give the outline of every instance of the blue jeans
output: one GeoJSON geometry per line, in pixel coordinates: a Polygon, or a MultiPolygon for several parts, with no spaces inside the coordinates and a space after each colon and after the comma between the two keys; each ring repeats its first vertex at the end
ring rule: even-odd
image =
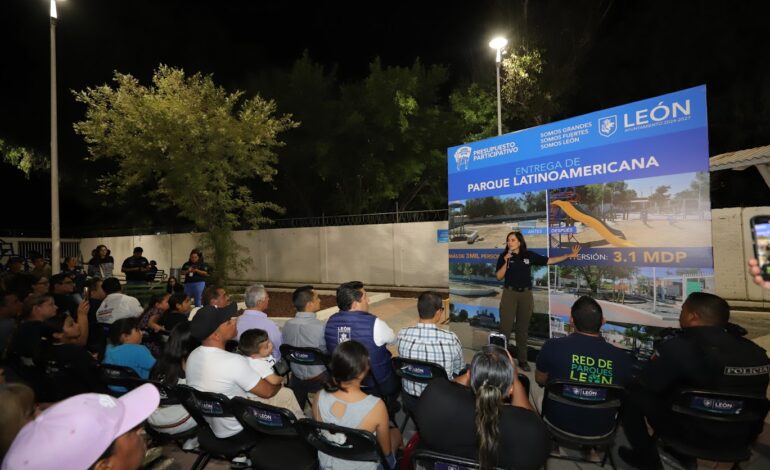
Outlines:
{"type": "Polygon", "coordinates": [[[189,283],[189,282],[184,284],[184,293],[194,299],[195,306],[201,306],[202,304],[201,298],[205,287],[205,282],[199,282],[189,283]]]}

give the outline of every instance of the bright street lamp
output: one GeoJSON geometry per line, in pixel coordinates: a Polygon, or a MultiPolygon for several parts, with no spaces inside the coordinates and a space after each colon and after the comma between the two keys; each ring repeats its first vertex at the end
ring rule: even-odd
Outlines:
{"type": "Polygon", "coordinates": [[[50,0],[50,120],[50,133],[51,159],[50,163],[51,181],[51,269],[53,274],[59,273],[61,266],[60,249],[59,194],[58,169],[58,143],[57,120],[56,63],[56,48],[55,33],[57,16],[56,0],[50,0]]]}
{"type": "Polygon", "coordinates": [[[500,72],[502,51],[508,43],[506,38],[499,36],[492,39],[489,43],[490,47],[496,50],[496,65],[497,87],[497,93],[498,135],[502,135],[501,108],[500,72]]]}

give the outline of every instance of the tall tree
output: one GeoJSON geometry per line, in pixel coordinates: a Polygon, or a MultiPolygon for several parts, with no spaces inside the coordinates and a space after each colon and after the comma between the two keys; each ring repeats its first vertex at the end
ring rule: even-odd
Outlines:
{"type": "Polygon", "coordinates": [[[74,93],[76,100],[86,105],[86,118],[74,125],[76,132],[85,138],[92,159],[109,159],[117,162],[117,171],[102,178],[100,192],[120,195],[133,191],[146,191],[151,203],[161,208],[173,207],[205,233],[206,241],[213,250],[215,271],[218,277],[226,278],[230,269],[240,269],[235,257],[239,247],[232,241],[231,231],[238,226],[254,226],[269,219],[263,214],[265,210],[281,210],[275,203],[254,201],[248,182],[253,178],[269,183],[275,174],[276,148],[282,145],[277,135],[297,125],[288,115],[276,116],[276,104],[257,96],[247,99],[241,91],[230,93],[215,84],[212,76],[198,73],[187,76],[183,70],[161,65],[154,73],[151,85],[146,86],[130,75],[115,72],[114,87],[103,85],[74,93]]]}

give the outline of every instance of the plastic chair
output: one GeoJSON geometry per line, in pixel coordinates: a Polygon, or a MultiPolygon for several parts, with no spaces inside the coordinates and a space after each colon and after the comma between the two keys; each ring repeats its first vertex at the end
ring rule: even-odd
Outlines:
{"type": "MultiPolygon", "coordinates": [[[[175,443],[184,451],[183,446],[184,442],[191,438],[197,436],[198,430],[198,425],[186,431],[170,434],[161,432],[152,427],[149,423],[145,423],[145,431],[149,435],[154,446],[161,446],[171,442],[175,443]]],[[[148,382],[152,384],[158,389],[160,396],[160,401],[159,406],[165,406],[182,405],[176,394],[174,388],[159,381],[150,380],[148,382]]]]}
{"type": "Polygon", "coordinates": [[[669,435],[663,433],[659,436],[663,446],[683,455],[712,461],[733,463],[733,469],[741,468],[739,462],[748,460],[751,456],[752,446],[762,429],[770,404],[766,397],[757,395],[693,389],[685,389],[680,391],[671,408],[676,420],[700,434],[704,428],[712,429],[721,437],[719,445],[698,439],[687,439],[684,433],[669,435]]]}
{"type": "Polygon", "coordinates": [[[376,437],[371,433],[366,431],[344,427],[328,423],[324,423],[308,419],[302,419],[296,423],[300,435],[312,446],[317,450],[335,458],[352,461],[378,462],[385,470],[396,470],[390,466],[377,441],[376,437]]]}
{"type": "Polygon", "coordinates": [[[227,438],[217,438],[205,418],[235,418],[229,399],[221,394],[200,391],[185,385],[175,385],[172,389],[184,407],[198,423],[198,437],[200,453],[191,470],[202,470],[212,457],[221,457],[230,460],[242,454],[246,454],[257,442],[257,438],[250,430],[246,429],[235,435],[227,438]]]}
{"type": "Polygon", "coordinates": [[[479,465],[477,461],[472,460],[431,451],[424,449],[414,451],[410,460],[410,468],[415,469],[424,469],[429,470],[436,469],[469,470],[475,470],[479,469],[479,465]]]}
{"type": "Polygon", "coordinates": [[[422,384],[427,384],[436,378],[447,378],[447,372],[442,366],[431,362],[403,357],[393,357],[391,360],[396,373],[402,380],[401,398],[405,417],[400,427],[400,431],[403,432],[408,422],[413,419],[413,414],[419,402],[419,397],[407,393],[403,388],[403,381],[406,380],[422,384]]]}
{"type": "Polygon", "coordinates": [[[599,463],[602,468],[608,459],[612,468],[616,468],[611,452],[611,448],[615,441],[619,414],[624,388],[618,385],[585,383],[566,380],[554,380],[548,382],[545,387],[542,410],[541,414],[555,442],[569,446],[588,447],[596,447],[604,451],[604,455],[601,461],[597,462],[583,458],[570,457],[552,453],[551,457],[566,460],[599,463]],[[609,431],[601,436],[581,436],[567,432],[555,426],[548,421],[547,415],[550,402],[556,402],[565,405],[590,410],[614,410],[615,418],[609,431]]]}
{"type": "Polygon", "coordinates": [[[244,428],[248,428],[263,436],[251,450],[250,454],[253,468],[260,470],[277,470],[286,469],[309,470],[315,469],[318,465],[317,452],[305,440],[300,437],[296,427],[296,417],[288,410],[241,397],[234,397],[230,403],[235,416],[244,428]]]}
{"type": "Polygon", "coordinates": [[[140,378],[136,372],[132,368],[124,366],[109,364],[101,364],[100,367],[102,382],[109,387],[110,393],[116,396],[122,395],[148,381],[140,378]]]}

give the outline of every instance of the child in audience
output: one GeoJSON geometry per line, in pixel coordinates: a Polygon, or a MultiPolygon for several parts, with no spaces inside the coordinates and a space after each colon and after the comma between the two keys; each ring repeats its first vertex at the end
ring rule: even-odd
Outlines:
{"type": "Polygon", "coordinates": [[[258,373],[261,378],[274,385],[283,384],[283,378],[275,373],[274,367],[276,359],[272,356],[273,344],[269,339],[268,334],[265,330],[259,329],[251,329],[244,332],[240,338],[238,348],[241,353],[249,358],[249,364],[254,371],[258,373]]]}
{"type": "Polygon", "coordinates": [[[168,301],[168,310],[161,314],[159,319],[156,322],[150,321],[150,327],[154,329],[157,325],[169,333],[177,324],[188,321],[188,317],[192,307],[192,299],[184,293],[176,293],[171,295],[168,301]]]}
{"type": "Polygon", "coordinates": [[[163,327],[157,323],[163,313],[169,309],[169,302],[170,294],[164,293],[159,294],[154,294],[151,298],[144,311],[139,317],[138,328],[142,330],[144,335],[142,343],[149,348],[153,355],[157,357],[161,354],[165,340],[159,333],[163,331],[163,327]]]}
{"type": "Polygon", "coordinates": [[[45,321],[41,329],[41,349],[40,358],[51,381],[54,401],[62,400],[78,394],[91,392],[106,393],[106,389],[100,379],[98,363],[85,347],[77,343],[82,333],[70,315],[58,315],[45,321]]]}
{"type": "MultiPolygon", "coordinates": [[[[149,379],[149,373],[156,361],[149,349],[141,344],[143,335],[138,328],[138,318],[122,318],[110,325],[109,334],[109,344],[106,349],[103,363],[128,367],[134,370],[141,379],[149,379]]],[[[115,391],[120,392],[122,387],[110,387],[115,391]]]]}

